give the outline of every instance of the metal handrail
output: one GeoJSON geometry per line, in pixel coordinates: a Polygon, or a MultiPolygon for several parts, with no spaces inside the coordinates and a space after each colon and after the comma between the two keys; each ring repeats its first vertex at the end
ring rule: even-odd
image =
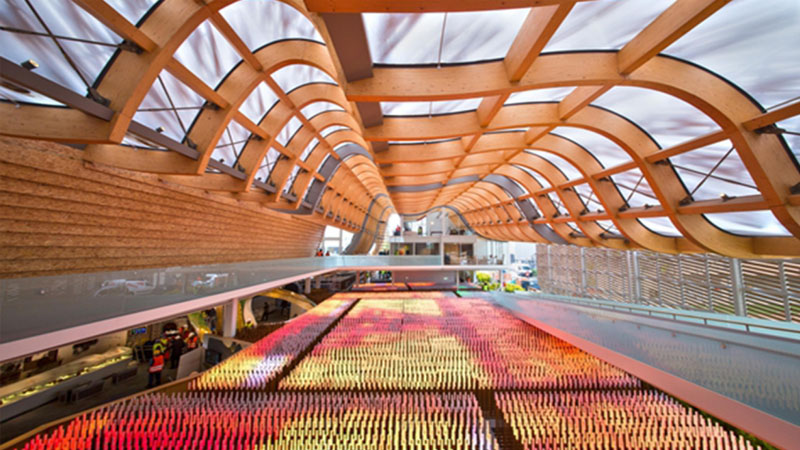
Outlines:
{"type": "Polygon", "coordinates": [[[690,323],[697,323],[696,321],[682,320],[681,318],[701,319],[704,325],[734,325],[741,326],[746,332],[754,332],[754,329],[772,330],[793,334],[792,339],[800,339],[800,324],[787,323],[753,318],[748,318],[698,311],[689,311],[642,305],[628,304],[610,301],[543,293],[536,293],[535,296],[553,300],[569,302],[606,309],[626,311],[635,314],[645,313],[651,317],[670,317],[674,320],[690,323]]]}

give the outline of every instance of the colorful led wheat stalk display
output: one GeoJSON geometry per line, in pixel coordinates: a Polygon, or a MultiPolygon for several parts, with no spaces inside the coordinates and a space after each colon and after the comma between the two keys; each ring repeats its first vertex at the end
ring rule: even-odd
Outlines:
{"type": "Polygon", "coordinates": [[[480,299],[439,298],[424,300],[384,300],[362,299],[280,385],[281,389],[401,389],[424,390],[438,389],[535,388],[627,388],[639,386],[639,380],[573,347],[523,323],[509,314],[480,299]]]}
{"type": "Polygon", "coordinates": [[[641,388],[640,381],[611,366],[514,318],[511,314],[483,300],[451,298],[433,293],[370,293],[380,299],[361,299],[294,369],[279,382],[279,391],[271,393],[287,365],[301,354],[363,294],[338,295],[192,381],[189,393],[152,393],[86,413],[47,434],[39,434],[26,443],[25,449],[146,449],[151,448],[321,450],[467,449],[492,450],[517,443],[525,449],[751,449],[750,443],[663,394],[641,388]]]}
{"type": "Polygon", "coordinates": [[[511,425],[514,435],[526,450],[541,449],[597,449],[601,448],[692,449],[753,449],[752,445],[741,437],[703,417],[696,411],[688,409],[664,394],[653,391],[581,391],[577,392],[546,392],[532,393],[510,392],[495,394],[496,401],[507,423],[511,425]]]}
{"type": "Polygon", "coordinates": [[[77,448],[124,449],[171,448],[180,449],[359,449],[363,450],[412,449],[464,449],[493,450],[499,447],[474,395],[466,393],[441,394],[425,393],[317,393],[313,394],[246,392],[230,393],[199,392],[173,395],[159,394],[146,395],[121,404],[116,404],[82,415],[64,427],[60,427],[47,437],[38,436],[26,445],[24,449],[73,449],[77,448]]]}
{"type": "Polygon", "coordinates": [[[349,300],[327,300],[249,347],[209,370],[189,384],[189,390],[250,389],[265,389],[295,357],[307,347],[353,303],[349,300]]]}

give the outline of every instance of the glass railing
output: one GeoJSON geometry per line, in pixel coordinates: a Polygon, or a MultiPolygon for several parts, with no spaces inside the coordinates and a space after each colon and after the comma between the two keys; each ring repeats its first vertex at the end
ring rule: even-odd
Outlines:
{"type": "Polygon", "coordinates": [[[147,269],[0,280],[0,343],[13,341],[103,320],[196,299],[219,296],[219,304],[230,298],[252,295],[263,289],[272,288],[277,281],[283,284],[337,270],[362,267],[425,266],[440,265],[440,256],[330,256],[196,266],[147,269]]]}

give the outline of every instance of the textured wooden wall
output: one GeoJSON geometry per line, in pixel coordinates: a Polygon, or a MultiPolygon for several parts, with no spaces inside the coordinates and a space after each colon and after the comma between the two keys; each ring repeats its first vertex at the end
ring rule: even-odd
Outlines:
{"type": "Polygon", "coordinates": [[[230,262],[253,260],[311,256],[322,236],[324,225],[272,211],[258,205],[162,181],[157,176],[132,172],[85,162],[81,160],[81,151],[57,144],[0,137],[0,278],[23,277],[70,273],[230,262]]]}

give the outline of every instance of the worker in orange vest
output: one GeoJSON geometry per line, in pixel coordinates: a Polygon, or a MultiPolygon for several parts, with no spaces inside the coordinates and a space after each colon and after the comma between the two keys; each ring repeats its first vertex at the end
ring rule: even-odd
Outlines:
{"type": "Polygon", "coordinates": [[[164,355],[161,350],[154,347],[152,359],[150,360],[150,364],[148,378],[148,383],[147,388],[151,388],[157,386],[161,384],[161,374],[163,370],[164,366],[164,355]]]}

